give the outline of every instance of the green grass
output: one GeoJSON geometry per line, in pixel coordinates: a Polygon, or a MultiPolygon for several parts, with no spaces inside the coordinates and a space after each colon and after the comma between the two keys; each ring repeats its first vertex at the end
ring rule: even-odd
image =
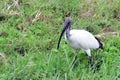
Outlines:
{"type": "Polygon", "coordinates": [[[63,38],[61,44],[61,45],[59,50],[56,49],[59,36],[60,32],[63,27],[64,17],[65,19],[65,14],[69,12],[71,13],[71,17],[73,21],[72,28],[81,29],[85,29],[89,31],[95,35],[101,33],[102,33],[104,28],[108,27],[117,32],[120,33],[120,20],[119,22],[120,16],[120,1],[118,0],[92,0],[90,5],[87,1],[86,3],[87,0],[83,1],[75,0],[76,1],[70,0],[34,0],[36,1],[30,0],[21,0],[19,7],[14,6],[10,9],[8,11],[7,6],[7,4],[11,5],[14,2],[7,0],[1,0],[0,3],[0,16],[4,16],[6,18],[0,21],[0,54],[1,52],[0,58],[0,80],[120,80],[120,36],[111,35],[100,38],[104,45],[104,49],[96,51],[97,50],[92,50],[92,56],[94,57],[95,63],[96,64],[98,64],[101,60],[102,62],[100,68],[100,70],[93,73],[88,62],[88,58],[84,52],[80,50],[76,53],[79,57],[79,66],[73,69],[73,67],[72,63],[74,59],[75,55],[74,54],[74,50],[69,46],[65,44],[65,40],[63,38]],[[88,10],[91,5],[92,5],[93,9],[91,15],[88,16],[83,19],[80,14],[82,14],[88,11],[88,10]],[[36,16],[36,14],[40,14],[39,15],[35,22],[32,22],[33,20],[36,16]],[[15,11],[16,12],[21,14],[15,15],[14,15],[15,11]],[[1,56],[2,55],[6,56],[3,59],[1,56]],[[23,56],[21,55],[26,54],[23,56]]]}

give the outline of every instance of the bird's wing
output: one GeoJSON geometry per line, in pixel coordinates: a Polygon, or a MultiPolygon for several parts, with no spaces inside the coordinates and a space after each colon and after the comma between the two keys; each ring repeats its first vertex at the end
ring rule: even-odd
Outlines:
{"type": "Polygon", "coordinates": [[[98,48],[99,47],[99,43],[98,42],[95,38],[94,35],[93,36],[90,32],[83,30],[71,30],[70,33],[71,35],[70,40],[75,43],[80,45],[82,47],[87,49],[92,48],[98,48]]]}

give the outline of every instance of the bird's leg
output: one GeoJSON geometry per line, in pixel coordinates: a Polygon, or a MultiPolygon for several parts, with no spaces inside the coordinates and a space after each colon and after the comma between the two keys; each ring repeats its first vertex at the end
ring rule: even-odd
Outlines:
{"type": "Polygon", "coordinates": [[[90,56],[89,55],[89,59],[92,70],[94,66],[94,61],[92,57],[90,56]]]}
{"type": "Polygon", "coordinates": [[[75,55],[75,59],[74,59],[73,63],[72,63],[74,68],[78,66],[78,59],[77,55],[75,55]]]}
{"type": "Polygon", "coordinates": [[[91,55],[90,49],[86,50],[85,51],[89,57],[89,61],[92,68],[94,67],[94,63],[93,59],[91,55]]]}
{"type": "Polygon", "coordinates": [[[76,53],[77,51],[76,49],[74,53],[75,55],[75,57],[73,63],[72,62],[73,68],[74,68],[78,66],[78,57],[76,53]]]}

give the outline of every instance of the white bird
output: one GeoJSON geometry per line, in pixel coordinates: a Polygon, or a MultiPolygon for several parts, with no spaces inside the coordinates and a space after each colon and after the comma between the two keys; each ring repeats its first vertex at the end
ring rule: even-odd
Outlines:
{"type": "Polygon", "coordinates": [[[93,49],[97,49],[101,48],[102,50],[103,46],[99,39],[89,32],[85,30],[80,30],[74,29],[70,30],[71,24],[72,21],[70,17],[66,17],[64,24],[64,27],[60,35],[60,38],[59,39],[57,48],[59,48],[60,42],[62,37],[64,33],[65,32],[66,32],[65,36],[65,40],[66,40],[68,44],[69,42],[69,44],[72,48],[76,50],[77,49],[81,49],[86,52],[87,55],[89,56],[91,65],[92,67],[94,65],[91,55],[91,49],[90,51],[91,47],[93,49]]]}

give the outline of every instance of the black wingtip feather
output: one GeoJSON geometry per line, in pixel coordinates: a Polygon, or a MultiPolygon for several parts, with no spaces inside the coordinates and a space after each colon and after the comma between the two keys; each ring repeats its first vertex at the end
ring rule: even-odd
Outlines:
{"type": "Polygon", "coordinates": [[[100,40],[99,38],[95,37],[95,38],[99,43],[99,48],[102,49],[103,49],[103,45],[100,40]]]}

